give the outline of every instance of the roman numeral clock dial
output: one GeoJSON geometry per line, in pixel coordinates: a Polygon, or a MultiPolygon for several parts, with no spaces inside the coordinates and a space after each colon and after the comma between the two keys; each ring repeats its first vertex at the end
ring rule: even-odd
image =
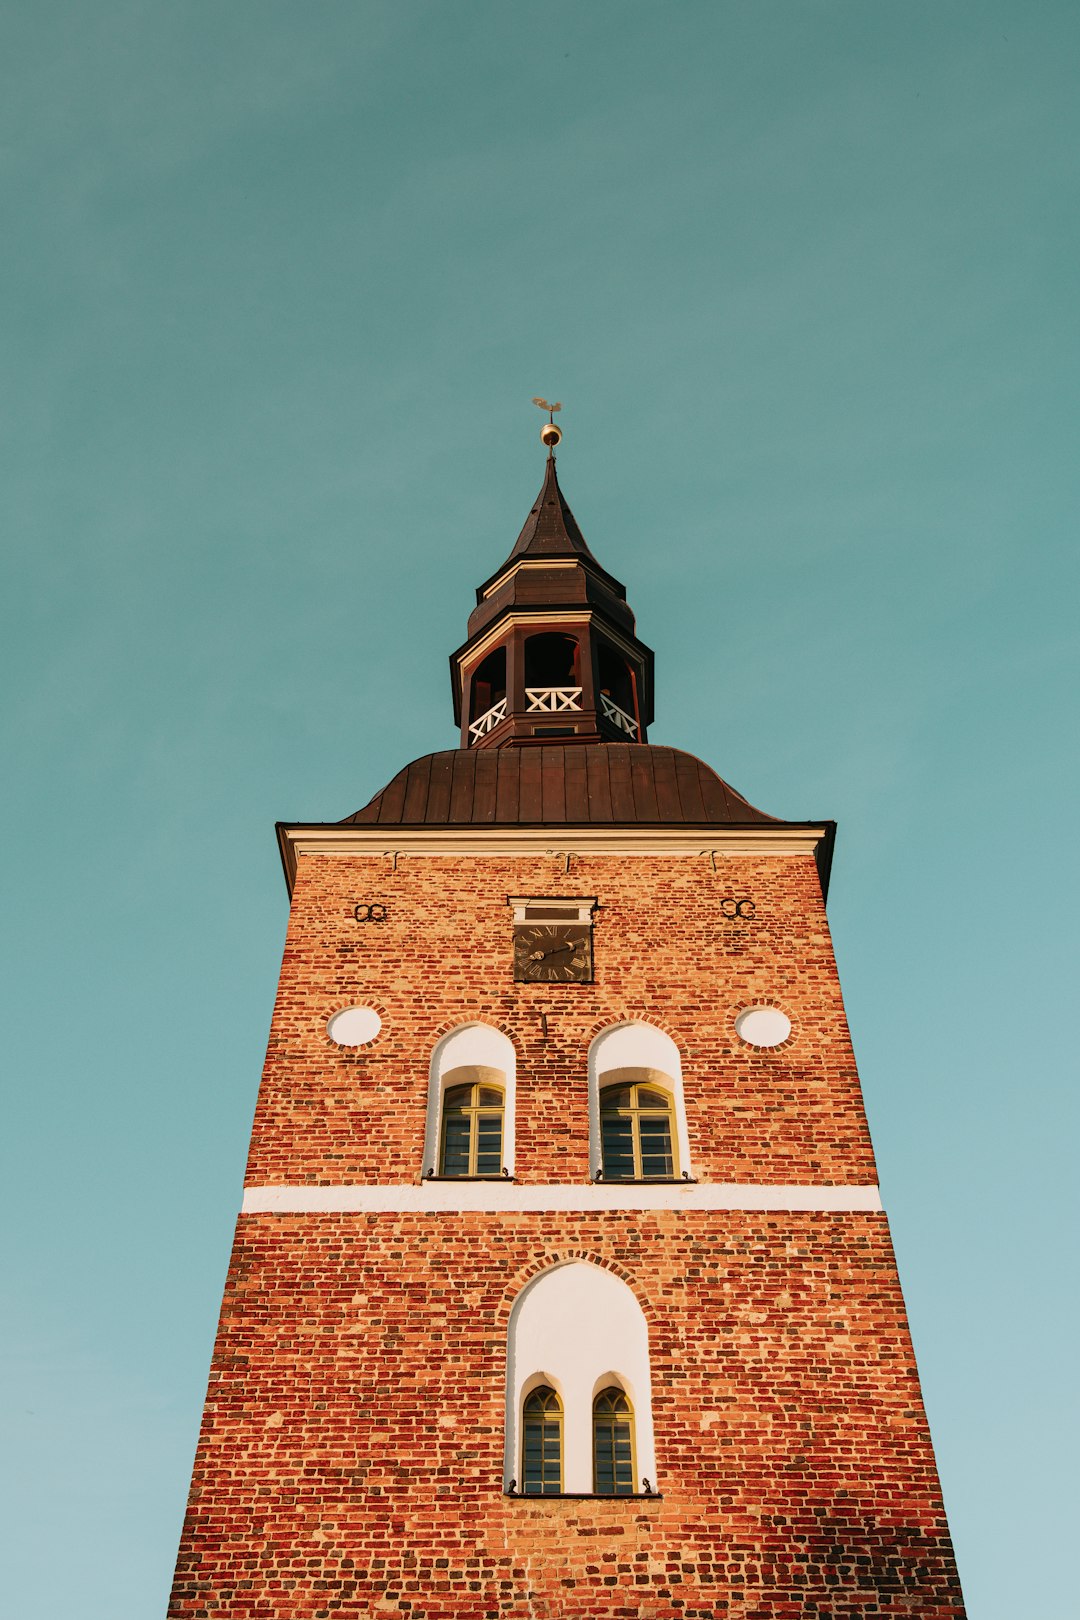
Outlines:
{"type": "Polygon", "coordinates": [[[515,940],[515,978],[525,982],[583,982],[591,977],[591,955],[589,934],[578,926],[569,928],[554,924],[525,927],[517,933],[515,940]]]}
{"type": "Polygon", "coordinates": [[[515,981],[525,983],[558,983],[591,982],[593,977],[592,932],[591,915],[595,901],[552,902],[516,901],[513,939],[513,967],[515,981]]]}

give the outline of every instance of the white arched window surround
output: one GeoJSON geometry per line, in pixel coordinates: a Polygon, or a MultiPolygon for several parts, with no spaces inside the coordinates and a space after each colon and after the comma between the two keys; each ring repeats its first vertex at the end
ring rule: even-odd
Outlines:
{"type": "Polygon", "coordinates": [[[655,1449],[651,1407],[651,1379],[647,1322],[632,1288],[607,1269],[588,1261],[570,1261],[551,1266],[527,1283],[515,1301],[508,1326],[504,1481],[522,1480],[522,1419],[525,1397],[541,1384],[554,1388],[563,1406],[563,1491],[572,1494],[593,1494],[593,1401],[603,1389],[613,1386],[623,1389],[633,1409],[635,1490],[641,1492],[645,1477],[657,1489],[655,1449]]]}
{"type": "Polygon", "coordinates": [[[680,1053],[672,1038],[651,1024],[635,1021],[609,1027],[596,1036],[590,1046],[588,1057],[588,1094],[591,1174],[595,1180],[602,1168],[600,1120],[600,1097],[605,1075],[613,1071],[633,1068],[654,1070],[659,1085],[672,1096],[680,1176],[693,1179],[686,1119],[680,1053]]]}
{"type": "Polygon", "coordinates": [[[458,1027],[441,1038],[434,1048],[430,1068],[422,1177],[430,1170],[439,1173],[443,1100],[449,1074],[464,1067],[479,1066],[499,1071],[504,1095],[503,1134],[503,1165],[512,1177],[514,1170],[516,1066],[516,1053],[509,1038],[488,1024],[470,1023],[458,1027]]]}

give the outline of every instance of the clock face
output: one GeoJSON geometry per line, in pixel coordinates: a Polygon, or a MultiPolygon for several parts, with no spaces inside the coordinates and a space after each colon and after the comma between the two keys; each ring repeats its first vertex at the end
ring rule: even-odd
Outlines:
{"type": "Polygon", "coordinates": [[[519,982],[590,982],[592,978],[591,930],[586,923],[546,923],[517,925],[514,936],[514,977],[519,982]]]}

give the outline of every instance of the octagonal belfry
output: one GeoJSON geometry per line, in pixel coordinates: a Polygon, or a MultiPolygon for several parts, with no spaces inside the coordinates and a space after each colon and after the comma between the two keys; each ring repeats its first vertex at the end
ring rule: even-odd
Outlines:
{"type": "Polygon", "coordinates": [[[455,709],[463,749],[609,741],[643,743],[652,714],[653,653],[635,635],[635,621],[621,583],[597,564],[558,485],[555,455],[549,453],[543,485],[506,563],[477,590],[477,605],[469,619],[467,642],[450,657],[455,709]]]}

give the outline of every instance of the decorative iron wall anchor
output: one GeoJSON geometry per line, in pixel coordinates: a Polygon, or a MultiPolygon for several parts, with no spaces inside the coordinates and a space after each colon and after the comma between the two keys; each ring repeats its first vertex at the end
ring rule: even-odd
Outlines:
{"type": "Polygon", "coordinates": [[[378,902],[358,903],[354,908],[354,918],[359,923],[382,923],[387,920],[388,908],[385,903],[378,902]]]}

